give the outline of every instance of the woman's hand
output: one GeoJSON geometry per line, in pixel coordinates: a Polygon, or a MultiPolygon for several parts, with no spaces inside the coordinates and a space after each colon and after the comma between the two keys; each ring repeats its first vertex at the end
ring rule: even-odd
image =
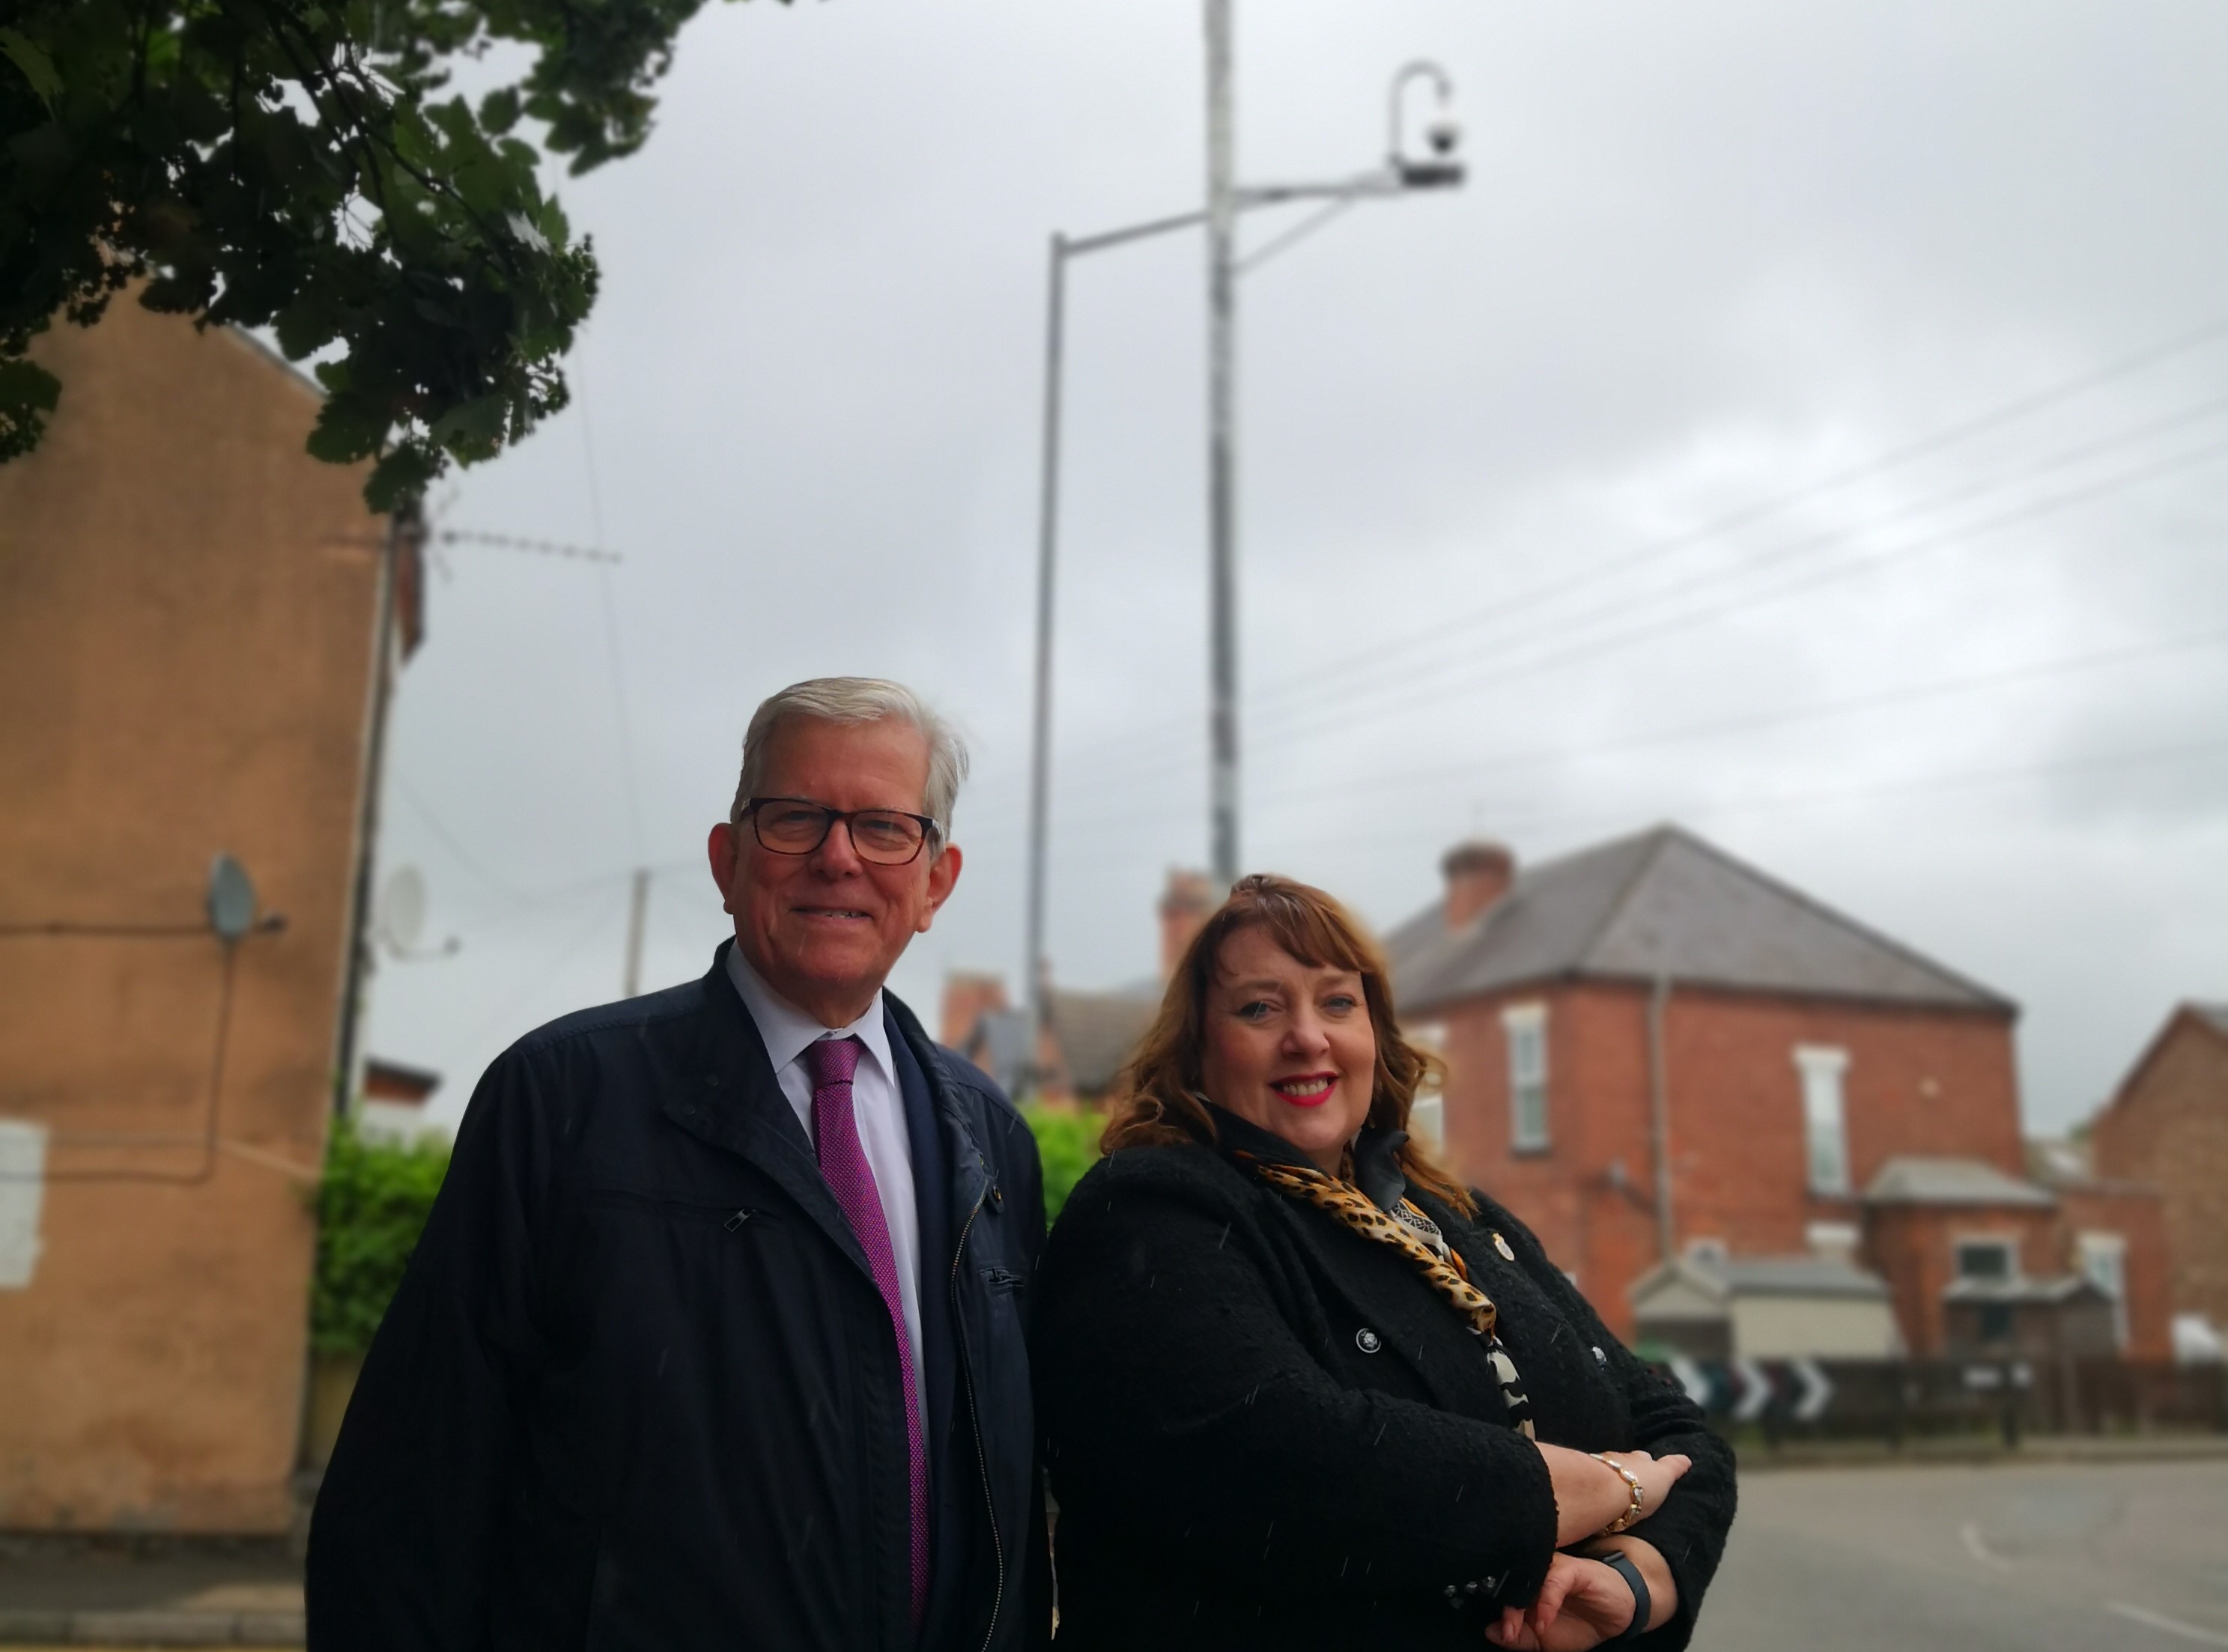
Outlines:
{"type": "MultiPolygon", "coordinates": [[[[1537,1447],[1548,1469],[1557,1509],[1556,1544],[1559,1549],[1595,1536],[1631,1508],[1629,1484],[1610,1466],[1582,1451],[1542,1444],[1537,1447]]],[[[1642,1520],[1658,1512],[1676,1481],[1692,1466],[1689,1457],[1674,1454],[1659,1459],[1641,1450],[1606,1454],[1629,1469],[1642,1482],[1642,1520]]]]}
{"type": "Polygon", "coordinates": [[[1519,1652],[1584,1652],[1624,1632],[1636,1607],[1636,1597],[1623,1578],[1602,1561],[1557,1553],[1536,1598],[1529,1609],[1506,1608],[1499,1620],[1488,1625],[1484,1635],[1493,1645],[1519,1652]]]}

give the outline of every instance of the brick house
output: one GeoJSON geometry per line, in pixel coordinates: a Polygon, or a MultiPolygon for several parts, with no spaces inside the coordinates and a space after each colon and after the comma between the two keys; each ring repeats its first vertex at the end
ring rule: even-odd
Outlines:
{"type": "Polygon", "coordinates": [[[2173,1307],[2179,1313],[2203,1316],[2215,1328],[2228,1328],[2228,1004],[2190,1002],[2176,1008],[2090,1128],[2090,1150],[2097,1174],[2149,1183],[2160,1189],[2173,1307]]]}
{"type": "Polygon", "coordinates": [[[64,395],[40,450],[0,467],[0,1529],[250,1534],[288,1529],[304,1403],[317,1182],[334,1092],[383,589],[395,590],[400,638],[416,636],[416,580],[381,554],[384,522],[365,513],[362,466],[328,466],[302,451],[322,401],[318,388],[243,336],[118,303],[97,328],[55,327],[33,351],[64,380],[64,395]],[[234,855],[283,924],[227,944],[207,915],[213,856],[234,855]]]}
{"type": "MultiPolygon", "coordinates": [[[[2154,1282],[2164,1266],[2140,1190],[2058,1190],[2029,1181],[2020,1128],[2011,1001],[1764,874],[1681,829],[1665,826],[1521,870],[1500,845],[1466,843],[1445,857],[1445,896],[1392,932],[1387,943],[1403,1020],[1449,1063],[1439,1127],[1454,1167],[1523,1214],[1620,1335],[1634,1334],[1633,1290],[1655,1273],[1682,1263],[1854,1261],[1887,1283],[1902,1344],[1918,1354],[1951,1348],[1951,1290],[1962,1279],[1995,1280],[2010,1294],[2077,1272],[2073,1220],[2119,1224],[2085,1232],[2094,1249],[2119,1240],[2131,1354],[2162,1354],[2167,1328],[2154,1282]]],[[[2014,1328],[1994,1310],[1976,1317],[2007,1343],[2014,1328]]]]}

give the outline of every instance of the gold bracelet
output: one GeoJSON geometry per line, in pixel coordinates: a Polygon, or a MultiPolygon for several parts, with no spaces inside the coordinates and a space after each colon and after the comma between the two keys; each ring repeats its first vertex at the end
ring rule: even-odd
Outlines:
{"type": "Polygon", "coordinates": [[[1603,1453],[1594,1452],[1588,1455],[1610,1468],[1626,1482],[1631,1499],[1629,1508],[1603,1529],[1598,1535],[1605,1536],[1622,1534],[1642,1518],[1645,1506],[1644,1491],[1639,1477],[1629,1469],[1603,1453]]]}

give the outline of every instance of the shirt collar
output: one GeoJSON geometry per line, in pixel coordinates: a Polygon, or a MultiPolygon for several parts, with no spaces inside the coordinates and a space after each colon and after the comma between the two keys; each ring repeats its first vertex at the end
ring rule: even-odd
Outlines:
{"type": "Polygon", "coordinates": [[[798,1059],[810,1045],[823,1038],[857,1037],[885,1079],[894,1084],[894,1065],[888,1041],[882,990],[877,989],[866,1012],[850,1025],[832,1030],[773,991],[748,962],[739,945],[730,945],[727,957],[727,972],[760,1034],[772,1067],[777,1075],[798,1059]]]}

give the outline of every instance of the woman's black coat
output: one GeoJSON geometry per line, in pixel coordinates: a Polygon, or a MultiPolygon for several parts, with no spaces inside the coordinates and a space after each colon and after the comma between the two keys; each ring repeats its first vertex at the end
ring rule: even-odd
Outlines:
{"type": "MultiPolygon", "coordinates": [[[[1103,1161],[1074,1189],[1048,1241],[1036,1284],[1034,1374],[1058,1518],[1055,1544],[1061,1643],[1083,1648],[1476,1648],[1499,1606],[1532,1600],[1554,1550],[1556,1508],[1542,1457],[1512,1428],[1478,1340],[1404,1256],[1273,1190],[1212,1147],[1127,1148],[1103,1161]]],[[[1650,1649],[1683,1647],[1721,1553],[1736,1503],[1732,1458],[1690,1401],[1622,1347],[1514,1216],[1486,1200],[1472,1221],[1416,1193],[1500,1310],[1500,1330],[1533,1404],[1539,1439],[1585,1450],[1638,1449],[1691,1456],[1694,1466],[1656,1513],[1632,1530],[1661,1550],[1679,1588],[1678,1615],[1640,1643],[1650,1649]]],[[[1275,1138],[1251,1131],[1249,1150],[1278,1151],[1275,1138]]]]}

